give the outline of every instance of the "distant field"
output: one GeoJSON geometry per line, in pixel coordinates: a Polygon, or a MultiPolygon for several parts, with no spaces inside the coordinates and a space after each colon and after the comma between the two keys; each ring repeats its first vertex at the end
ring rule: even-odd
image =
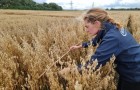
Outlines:
{"type": "MultiPolygon", "coordinates": [[[[114,77],[116,74],[111,64],[108,64],[100,70],[95,72],[84,70],[83,71],[82,75],[77,71],[76,66],[77,63],[85,63],[90,57],[93,53],[96,48],[91,47],[88,49],[84,49],[78,50],[74,52],[70,52],[52,67],[51,67],[54,62],[58,60],[68,51],[70,46],[81,42],[89,39],[89,36],[85,33],[83,24],[82,17],[85,11],[33,11],[27,10],[29,11],[23,10],[0,10],[0,79],[0,90],[82,90],[81,87],[85,90],[116,90],[116,81],[114,81],[114,77]],[[72,69],[63,75],[59,75],[59,71],[67,67],[72,69]],[[48,70],[42,77],[38,79],[38,77],[46,70],[48,70]]],[[[133,35],[139,43],[140,41],[140,11],[108,11],[110,16],[115,20],[125,26],[126,26],[130,13],[134,18],[132,23],[133,25],[133,35]]],[[[111,63],[115,59],[111,59],[111,63]]],[[[96,66],[96,61],[93,66],[96,66]]]]}

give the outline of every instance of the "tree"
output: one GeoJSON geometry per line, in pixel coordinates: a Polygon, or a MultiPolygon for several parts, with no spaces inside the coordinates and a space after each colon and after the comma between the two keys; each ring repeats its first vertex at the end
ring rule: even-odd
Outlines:
{"type": "Polygon", "coordinates": [[[0,0],[0,8],[5,9],[23,9],[38,10],[62,10],[62,7],[57,5],[56,3],[48,3],[50,4],[45,3],[41,4],[37,3],[32,0],[0,0]]]}
{"type": "Polygon", "coordinates": [[[62,7],[57,5],[56,3],[50,3],[46,6],[50,9],[55,10],[62,10],[62,7]]]}

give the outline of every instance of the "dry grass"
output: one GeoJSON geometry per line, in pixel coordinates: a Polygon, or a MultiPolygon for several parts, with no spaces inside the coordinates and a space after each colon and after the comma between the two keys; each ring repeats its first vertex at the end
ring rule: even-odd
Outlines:
{"type": "MultiPolygon", "coordinates": [[[[80,16],[82,12],[58,12],[36,11],[24,11],[0,10],[0,69],[0,90],[46,90],[82,90],[80,89],[87,90],[116,90],[116,84],[114,79],[115,73],[112,66],[114,59],[112,59],[110,63],[108,63],[105,67],[101,68],[94,72],[92,72],[92,69],[87,70],[83,69],[82,75],[77,71],[76,66],[77,63],[85,63],[93,52],[96,47],[94,49],[91,47],[88,49],[78,50],[74,52],[69,53],[58,62],[50,69],[40,78],[38,79],[39,76],[64,54],[67,52],[70,46],[86,40],[89,38],[84,31],[83,23],[75,19],[80,16]],[[61,76],[58,72],[64,68],[68,67],[72,69],[67,73],[61,76]]],[[[139,29],[140,29],[139,21],[140,17],[139,12],[122,12],[120,11],[116,12],[109,12],[110,15],[125,26],[128,19],[129,14],[135,15],[135,22],[134,26],[136,30],[135,29],[133,33],[135,38],[140,42],[140,36],[139,38],[140,33],[139,29]]],[[[95,67],[97,63],[96,62],[92,65],[95,67]]]]}

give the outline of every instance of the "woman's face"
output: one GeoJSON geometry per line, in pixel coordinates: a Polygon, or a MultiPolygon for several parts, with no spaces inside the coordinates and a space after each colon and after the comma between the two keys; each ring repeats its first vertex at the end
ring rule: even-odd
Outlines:
{"type": "Polygon", "coordinates": [[[101,23],[99,21],[95,21],[94,23],[87,22],[87,20],[84,21],[85,25],[86,31],[87,32],[92,35],[96,35],[100,29],[101,27],[101,23]]]}

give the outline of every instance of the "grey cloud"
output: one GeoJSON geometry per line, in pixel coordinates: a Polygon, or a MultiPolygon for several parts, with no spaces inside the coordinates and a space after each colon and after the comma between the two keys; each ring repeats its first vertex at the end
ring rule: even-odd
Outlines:
{"type": "Polygon", "coordinates": [[[140,8],[140,3],[125,3],[123,4],[118,1],[113,4],[103,6],[103,7],[108,8],[116,8],[120,7],[127,8],[140,8]]]}

